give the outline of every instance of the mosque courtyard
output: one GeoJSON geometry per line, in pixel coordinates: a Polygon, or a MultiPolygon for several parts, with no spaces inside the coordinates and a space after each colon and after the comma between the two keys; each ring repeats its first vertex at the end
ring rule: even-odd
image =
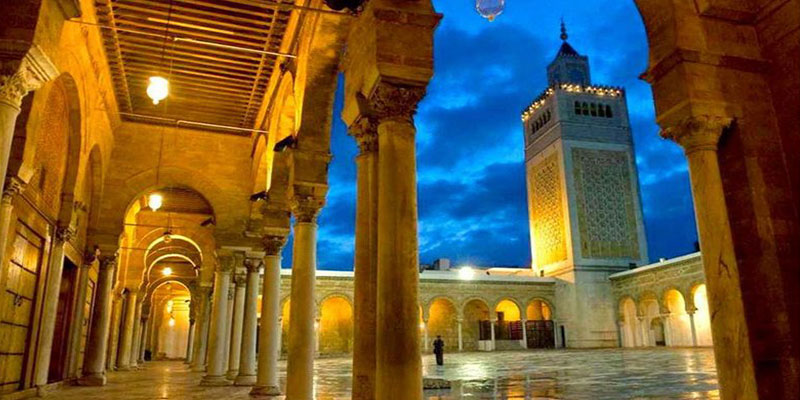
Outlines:
{"type": "MultiPolygon", "coordinates": [[[[717,380],[712,348],[650,348],[646,349],[568,350],[553,350],[446,354],[444,367],[437,367],[431,354],[423,357],[424,376],[448,379],[452,383],[451,390],[425,390],[425,398],[432,400],[467,399],[686,399],[718,399],[717,380]]],[[[121,398],[132,399],[248,399],[250,387],[207,387],[195,385],[203,373],[189,371],[184,362],[174,361],[146,363],[142,370],[127,373],[111,372],[108,385],[103,387],[64,387],[51,393],[49,398],[80,399],[85,400],[121,398]]],[[[320,400],[349,399],[351,392],[351,361],[349,357],[319,359],[315,364],[315,397],[320,400]]],[[[285,361],[280,361],[281,384],[285,385],[285,361]]]]}

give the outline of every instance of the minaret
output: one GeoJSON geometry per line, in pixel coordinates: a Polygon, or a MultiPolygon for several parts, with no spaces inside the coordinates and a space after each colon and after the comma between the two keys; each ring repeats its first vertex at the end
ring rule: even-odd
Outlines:
{"type": "Polygon", "coordinates": [[[561,31],[562,44],[555,58],[547,67],[549,87],[522,112],[531,241],[532,267],[537,275],[557,278],[556,302],[557,338],[570,347],[613,347],[618,345],[615,307],[608,275],[647,263],[647,250],[637,173],[624,90],[618,87],[591,85],[588,57],[578,53],[567,41],[566,29],[562,20],[561,31]]]}

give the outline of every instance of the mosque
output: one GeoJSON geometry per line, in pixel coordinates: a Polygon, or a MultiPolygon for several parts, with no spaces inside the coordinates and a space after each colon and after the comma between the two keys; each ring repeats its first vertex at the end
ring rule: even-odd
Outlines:
{"type": "Polygon", "coordinates": [[[524,268],[449,267],[447,260],[419,269],[414,115],[433,73],[433,33],[441,19],[430,0],[17,0],[0,2],[0,185],[0,399],[46,396],[75,384],[100,393],[120,374],[134,374],[153,360],[183,360],[196,377],[192,388],[245,387],[251,397],[314,398],[315,362],[324,357],[352,353],[352,399],[422,399],[422,352],[429,352],[431,338],[440,334],[453,352],[554,348],[713,346],[720,394],[723,399],[797,399],[800,392],[800,250],[798,166],[790,161],[798,146],[800,7],[797,0],[635,0],[648,36],[649,64],[642,76],[652,87],[661,135],[680,144],[688,158],[701,252],[649,264],[625,90],[592,83],[587,57],[574,50],[562,31],[563,44],[547,69],[548,87],[522,112],[532,265],[524,268]],[[317,271],[317,217],[327,197],[334,96],[339,79],[345,80],[342,118],[358,146],[354,272],[317,271]],[[292,271],[281,270],[281,253],[292,233],[292,271]]]}

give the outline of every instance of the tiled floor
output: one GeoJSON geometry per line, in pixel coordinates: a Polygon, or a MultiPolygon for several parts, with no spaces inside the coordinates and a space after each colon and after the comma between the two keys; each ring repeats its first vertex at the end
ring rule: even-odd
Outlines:
{"type": "MultiPolygon", "coordinates": [[[[423,358],[425,376],[445,378],[454,382],[453,389],[440,392],[426,391],[425,396],[428,400],[462,399],[587,399],[591,400],[614,399],[694,399],[719,398],[712,349],[655,349],[633,350],[610,349],[606,350],[564,350],[453,354],[445,355],[445,367],[437,367],[431,355],[423,358]]],[[[110,373],[108,385],[102,388],[68,387],[52,393],[49,398],[90,400],[121,399],[247,399],[249,388],[229,387],[208,388],[197,386],[202,374],[189,372],[182,362],[150,362],[142,371],[110,373]]],[[[348,399],[350,390],[350,359],[323,359],[316,362],[317,377],[315,382],[319,400],[348,399]]]]}

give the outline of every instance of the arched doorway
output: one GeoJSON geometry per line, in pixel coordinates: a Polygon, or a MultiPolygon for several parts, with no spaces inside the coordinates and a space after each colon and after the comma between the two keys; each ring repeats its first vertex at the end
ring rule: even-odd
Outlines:
{"type": "Polygon", "coordinates": [[[191,300],[190,291],[182,284],[176,281],[166,281],[158,286],[153,292],[151,299],[152,306],[150,319],[152,330],[150,337],[151,343],[146,348],[153,352],[151,358],[157,360],[166,360],[183,359],[187,357],[190,325],[189,307],[191,300]]]}
{"type": "Polygon", "coordinates": [[[694,289],[693,296],[694,307],[696,308],[694,315],[693,315],[698,346],[713,346],[713,342],[711,332],[709,311],[705,284],[701,284],[694,289]]]}
{"type": "MultiPolygon", "coordinates": [[[[433,300],[430,304],[428,312],[429,319],[427,325],[428,339],[431,343],[437,336],[441,336],[447,349],[458,349],[458,333],[457,310],[454,304],[449,299],[439,297],[433,300]]],[[[427,342],[427,346],[422,348],[432,348],[432,344],[427,342]]]]}
{"type": "Polygon", "coordinates": [[[536,299],[529,302],[526,308],[525,335],[525,348],[551,348],[555,347],[555,328],[552,319],[552,311],[550,306],[544,301],[540,299],[536,299]]]}
{"type": "Polygon", "coordinates": [[[495,334],[494,349],[516,349],[522,346],[523,335],[521,317],[521,311],[517,303],[509,299],[502,299],[494,308],[496,319],[494,326],[495,334]]]}
{"type": "Polygon", "coordinates": [[[677,290],[672,289],[666,292],[664,300],[669,311],[669,315],[665,319],[670,335],[669,346],[693,346],[690,317],[686,311],[686,305],[683,294],[677,290]]]}
{"type": "Polygon", "coordinates": [[[666,346],[664,327],[664,324],[662,323],[660,309],[658,302],[654,297],[642,300],[642,305],[644,312],[643,334],[647,338],[645,342],[646,346],[666,346]]]}
{"type": "Polygon", "coordinates": [[[353,338],[353,309],[350,301],[341,296],[332,296],[324,300],[320,306],[320,320],[318,329],[319,351],[320,354],[344,354],[352,352],[353,338]]]}
{"type": "Polygon", "coordinates": [[[622,347],[634,347],[642,345],[641,340],[637,332],[638,319],[636,313],[636,305],[632,298],[627,298],[622,301],[621,305],[622,327],[621,326],[622,334],[622,342],[621,340],[622,347]]]}
{"type": "Polygon", "coordinates": [[[487,341],[491,346],[490,319],[489,307],[486,302],[480,299],[471,299],[464,306],[463,313],[462,334],[463,348],[465,351],[490,350],[486,345],[487,341]]]}

